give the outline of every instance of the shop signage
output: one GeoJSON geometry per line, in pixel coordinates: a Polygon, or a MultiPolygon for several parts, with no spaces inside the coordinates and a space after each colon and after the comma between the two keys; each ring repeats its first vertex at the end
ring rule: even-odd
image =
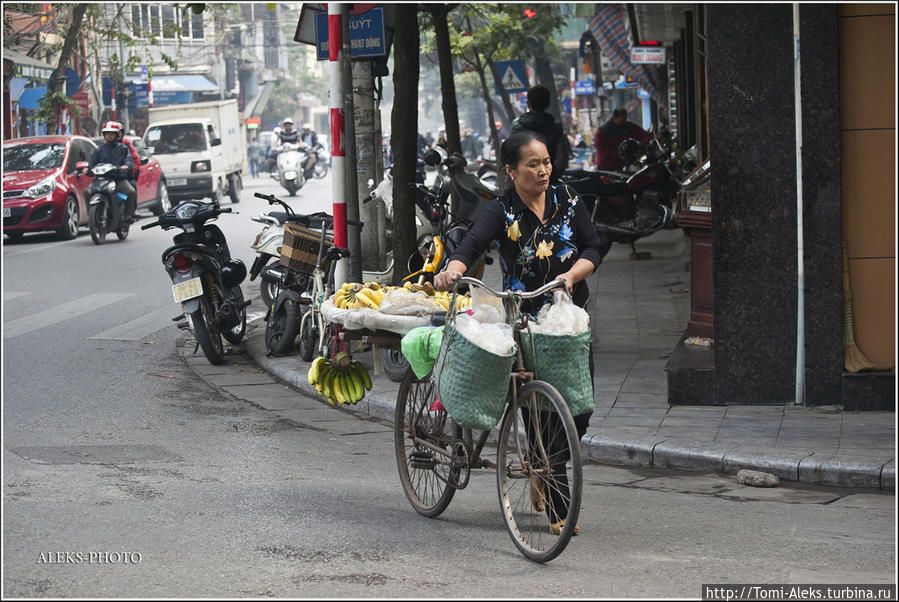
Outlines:
{"type": "Polygon", "coordinates": [[[651,47],[632,47],[630,55],[630,64],[665,64],[666,55],[665,54],[665,48],[651,47]]]}
{"type": "Polygon", "coordinates": [[[261,117],[251,117],[246,119],[246,129],[258,129],[260,126],[261,117]]]}
{"type": "Polygon", "coordinates": [[[595,89],[594,84],[592,80],[579,80],[574,82],[575,84],[575,95],[595,95],[595,89]]]}

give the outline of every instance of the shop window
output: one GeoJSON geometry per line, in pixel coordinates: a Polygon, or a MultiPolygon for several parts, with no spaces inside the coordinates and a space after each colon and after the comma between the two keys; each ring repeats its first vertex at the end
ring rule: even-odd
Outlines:
{"type": "Polygon", "coordinates": [[[160,6],[149,6],[149,26],[151,36],[157,36],[161,33],[160,14],[160,6]]]}
{"type": "Polygon", "coordinates": [[[162,30],[163,38],[168,39],[173,39],[176,37],[177,29],[175,18],[174,6],[169,5],[162,5],[162,30]]]}

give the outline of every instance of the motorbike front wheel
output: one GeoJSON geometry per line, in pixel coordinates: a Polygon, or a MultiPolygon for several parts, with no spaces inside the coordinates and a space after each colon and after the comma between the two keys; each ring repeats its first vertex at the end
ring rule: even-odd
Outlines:
{"type": "Polygon", "coordinates": [[[290,181],[286,183],[285,188],[287,189],[289,196],[294,196],[297,190],[297,185],[292,181],[290,181]]]}
{"type": "Polygon", "coordinates": [[[297,306],[296,301],[292,299],[285,299],[272,313],[267,322],[265,336],[267,352],[272,355],[282,356],[288,354],[298,333],[297,306]]]}
{"type": "Polygon", "coordinates": [[[127,239],[130,229],[130,223],[123,223],[120,228],[115,232],[119,240],[123,240],[127,239]]]}
{"type": "Polygon", "coordinates": [[[325,178],[328,172],[328,164],[325,162],[317,162],[315,165],[313,174],[316,179],[321,179],[325,178]]]}
{"type": "Polygon", "coordinates": [[[108,233],[108,224],[109,218],[106,203],[98,203],[100,204],[91,205],[89,211],[89,228],[92,241],[97,245],[101,245],[105,242],[105,238],[108,233]]]}
{"type": "Polygon", "coordinates": [[[196,338],[209,362],[214,365],[218,365],[224,363],[224,350],[220,332],[212,306],[205,295],[199,298],[199,308],[190,314],[190,320],[196,338]]]}

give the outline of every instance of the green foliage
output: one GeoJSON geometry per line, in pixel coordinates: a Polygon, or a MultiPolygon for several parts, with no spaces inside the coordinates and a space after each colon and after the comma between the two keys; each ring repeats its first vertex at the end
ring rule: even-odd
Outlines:
{"type": "Polygon", "coordinates": [[[72,115],[78,117],[81,113],[81,109],[75,104],[73,100],[66,95],[64,91],[58,91],[51,93],[46,93],[39,101],[40,108],[35,111],[33,115],[34,120],[44,123],[48,127],[55,123],[59,112],[66,107],[72,115]]]}

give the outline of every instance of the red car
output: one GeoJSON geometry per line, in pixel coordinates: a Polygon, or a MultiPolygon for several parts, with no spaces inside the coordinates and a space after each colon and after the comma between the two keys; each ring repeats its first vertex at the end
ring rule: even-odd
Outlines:
{"type": "Polygon", "coordinates": [[[85,192],[93,178],[75,168],[77,163],[88,161],[95,148],[93,141],[81,136],[55,135],[13,139],[3,143],[3,231],[11,240],[19,240],[26,232],[55,231],[59,239],[67,240],[75,238],[81,225],[87,225],[88,219],[85,192]]]}

